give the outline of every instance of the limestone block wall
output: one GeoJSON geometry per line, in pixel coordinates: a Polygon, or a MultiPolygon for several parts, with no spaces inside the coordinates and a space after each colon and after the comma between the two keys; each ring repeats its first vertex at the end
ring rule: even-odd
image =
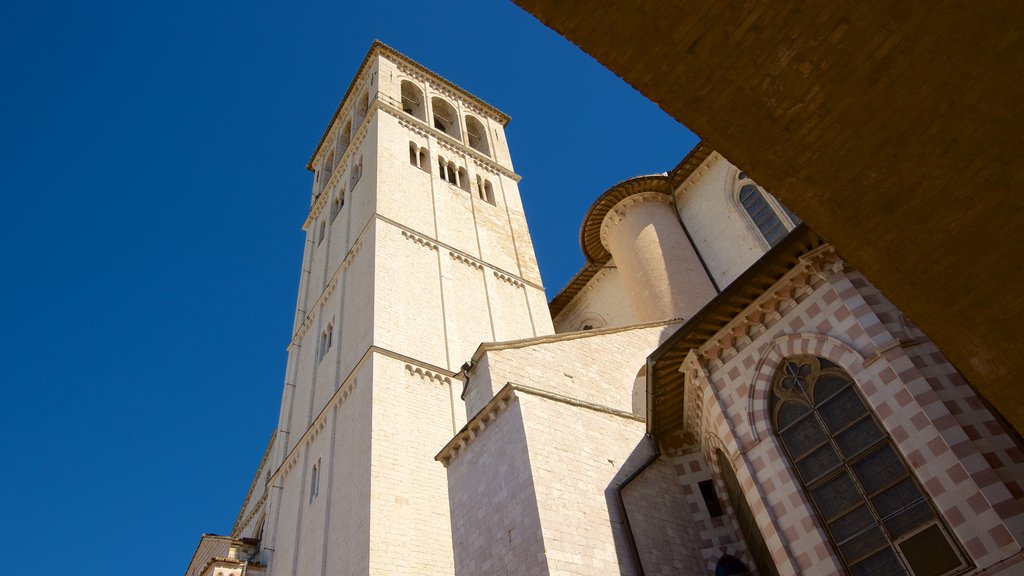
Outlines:
{"type": "Polygon", "coordinates": [[[289,432],[282,442],[284,452],[290,450],[312,420],[320,412],[372,343],[373,333],[373,308],[367,304],[374,298],[375,285],[373,273],[375,244],[374,227],[370,225],[354,243],[326,289],[309,302],[310,311],[297,332],[290,348],[280,427],[289,432]],[[332,346],[321,357],[319,353],[320,337],[329,324],[333,326],[332,346]]]}
{"type": "MultiPolygon", "coordinates": [[[[509,385],[438,455],[448,470],[457,574],[507,573],[512,574],[636,574],[616,496],[616,487],[648,458],[651,448],[644,438],[645,425],[640,418],[598,406],[582,406],[570,398],[509,385]]],[[[652,467],[631,484],[625,497],[629,516],[640,524],[635,531],[646,574],[679,574],[698,565],[692,540],[694,523],[677,512],[684,500],[672,467],[664,464],[652,467]]]]}
{"type": "Polygon", "coordinates": [[[596,329],[617,327],[635,324],[639,322],[627,299],[619,270],[614,266],[614,261],[610,261],[607,267],[597,272],[594,276],[569,304],[553,320],[556,332],[561,333],[582,330],[586,324],[596,329]]]}
{"type": "Polygon", "coordinates": [[[712,153],[704,162],[675,192],[677,210],[693,242],[719,288],[724,288],[767,251],[767,247],[752,223],[735,200],[735,182],[738,169],[730,164],[717,153],[712,153]]]}
{"type": "MultiPolygon", "coordinates": [[[[662,456],[624,489],[623,496],[637,548],[642,560],[645,574],[657,574],[666,576],[684,574],[707,574],[707,563],[703,560],[700,523],[707,514],[706,509],[702,511],[693,507],[695,481],[691,475],[688,482],[681,482],[677,472],[679,461],[662,456]]],[[[635,469],[634,463],[629,462],[623,467],[623,471],[635,469]]],[[[637,457],[644,451],[637,449],[637,457]]],[[[728,544],[721,542],[719,546],[728,544]]]]}
{"type": "MultiPolygon", "coordinates": [[[[437,329],[444,324],[442,289],[439,272],[439,255],[437,245],[384,221],[378,220],[373,227],[375,236],[373,262],[373,268],[366,271],[375,284],[372,307],[376,309],[372,318],[375,344],[383,348],[396,351],[435,365],[447,367],[445,331],[437,329]]],[[[364,301],[363,306],[371,305],[368,301],[364,301]]]]}
{"type": "Polygon", "coordinates": [[[632,414],[644,415],[643,394],[638,399],[634,392],[636,375],[645,366],[646,356],[679,326],[672,323],[656,323],[640,327],[590,332],[536,339],[531,341],[487,345],[470,374],[465,396],[467,417],[473,417],[508,382],[525,385],[632,414]]]}
{"type": "Polygon", "coordinates": [[[328,406],[297,441],[297,445],[284,456],[282,464],[272,478],[268,523],[263,546],[268,552],[274,575],[367,574],[368,568],[370,506],[370,478],[372,395],[372,362],[364,361],[337,392],[328,406]]]}
{"type": "MultiPolygon", "coordinates": [[[[689,397],[697,412],[689,420],[701,428],[694,433],[708,444],[720,445],[731,461],[781,573],[831,574],[841,570],[824,531],[772,431],[768,411],[768,385],[785,356],[809,353],[830,359],[847,371],[972,563],[978,570],[990,567],[1019,552],[1024,538],[1019,530],[1022,509],[978,444],[974,444],[926,375],[931,369],[921,370],[865,298],[876,296],[856,271],[843,271],[841,264],[813,272],[792,274],[761,304],[770,307],[763,320],[753,321],[750,308],[739,316],[729,338],[717,337],[700,349],[699,364],[685,364],[689,397]],[[741,327],[746,336],[734,338],[741,327]]],[[[961,386],[957,393],[968,396],[961,386]]]]}
{"type": "Polygon", "coordinates": [[[620,518],[614,503],[614,488],[646,454],[646,447],[642,442],[645,427],[643,422],[592,410],[582,409],[560,402],[525,394],[520,395],[532,470],[548,565],[551,573],[606,575],[610,573],[634,574],[620,518]]]}
{"type": "Polygon", "coordinates": [[[469,576],[504,573],[535,576],[545,576],[549,574],[544,548],[544,542],[520,402],[505,402],[484,430],[477,434],[469,457],[452,459],[447,465],[448,489],[451,518],[455,574],[469,576]]]}
{"type": "Polygon", "coordinates": [[[373,443],[370,504],[370,574],[450,574],[454,572],[451,526],[448,504],[448,486],[445,471],[434,459],[437,449],[449,440],[453,432],[453,412],[450,377],[392,357],[374,353],[374,361],[372,438],[373,443]]]}

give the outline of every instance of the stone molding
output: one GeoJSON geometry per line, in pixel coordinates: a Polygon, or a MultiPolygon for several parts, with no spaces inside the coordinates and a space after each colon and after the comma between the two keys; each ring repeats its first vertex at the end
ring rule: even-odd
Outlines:
{"type": "Polygon", "coordinates": [[[488,402],[453,438],[434,458],[446,467],[462,453],[512,402],[518,400],[518,393],[534,396],[638,422],[645,422],[644,418],[628,412],[580,400],[552,392],[508,381],[488,402]]]}
{"type": "Polygon", "coordinates": [[[450,385],[452,381],[449,376],[416,366],[407,363],[405,366],[406,371],[411,375],[419,376],[422,380],[429,381],[435,381],[442,384],[446,384],[450,385]]]}
{"type": "Polygon", "coordinates": [[[542,285],[531,282],[509,271],[496,268],[492,265],[481,261],[471,256],[452,246],[432,238],[427,237],[413,231],[406,226],[391,219],[376,213],[370,221],[377,220],[388,224],[407,233],[411,236],[416,236],[431,244],[436,244],[438,250],[443,249],[460,254],[466,258],[479,262],[486,268],[505,275],[512,279],[532,288],[543,291],[544,289],[542,285]]]}
{"type": "Polygon", "coordinates": [[[322,293],[312,305],[303,322],[296,331],[290,343],[290,346],[297,344],[309,331],[317,314],[322,307],[323,303],[332,295],[338,284],[341,274],[348,269],[356,256],[359,252],[363,242],[363,234],[361,233],[335,271],[322,293]]]}
{"type": "Polygon", "coordinates": [[[439,461],[447,468],[452,460],[456,459],[478,435],[497,419],[498,415],[506,409],[510,403],[517,400],[513,385],[507,384],[485,405],[477,415],[473,417],[453,439],[435,456],[435,460],[439,461]]]}
{"type": "MultiPolygon", "coordinates": [[[[316,221],[323,209],[330,194],[325,194],[322,192],[317,195],[306,219],[302,224],[301,229],[309,233],[309,226],[316,221]]],[[[335,179],[336,174],[332,174],[331,182],[335,179]]],[[[323,190],[328,190],[328,186],[325,185],[323,190]]]]}
{"type": "Polygon", "coordinates": [[[423,246],[431,250],[438,250],[438,244],[424,237],[408,231],[406,230],[402,230],[401,234],[405,238],[415,243],[423,246]]]}
{"type": "Polygon", "coordinates": [[[685,179],[675,188],[675,195],[683,195],[688,193],[696,187],[698,181],[704,176],[711,171],[714,166],[724,159],[717,151],[711,151],[705,159],[693,171],[686,175],[685,179]]]}
{"type": "Polygon", "coordinates": [[[453,251],[449,251],[450,257],[454,260],[462,263],[468,266],[478,270],[483,270],[483,264],[467,256],[457,253],[453,251]]]}
{"type": "Polygon", "coordinates": [[[598,270],[590,280],[579,291],[573,298],[558,314],[553,320],[559,322],[572,318],[579,312],[583,302],[588,294],[593,291],[598,284],[607,277],[612,266],[606,266],[598,270]]]}
{"type": "Polygon", "coordinates": [[[495,270],[493,273],[495,277],[517,288],[521,288],[524,287],[524,283],[518,279],[495,270]]]}
{"type": "MultiPolygon", "coordinates": [[[[243,523],[242,519],[242,515],[246,509],[252,496],[258,485],[259,478],[255,478],[247,493],[235,522],[235,527],[231,533],[232,537],[237,537],[237,533],[248,524],[251,518],[247,518],[243,523]]],[[[267,463],[275,446],[277,435],[276,429],[272,434],[257,469],[257,474],[263,470],[267,463]]],[[[266,497],[266,484],[264,484],[264,495],[254,507],[254,511],[258,509],[266,497]]]]}
{"type": "Polygon", "coordinates": [[[409,115],[390,102],[391,96],[378,96],[371,105],[371,109],[378,109],[398,119],[401,125],[419,135],[426,137],[433,136],[439,147],[449,154],[472,160],[475,165],[486,167],[489,173],[503,175],[517,182],[521,181],[521,176],[498,163],[492,158],[438,130],[424,121],[409,115]]]}
{"type": "MultiPolygon", "coordinates": [[[[457,376],[453,373],[445,374],[445,369],[420,362],[415,359],[371,344],[349,371],[343,382],[285,456],[281,465],[271,474],[270,485],[274,483],[279,477],[283,479],[296,463],[301,449],[313,440],[326,423],[327,416],[332,410],[343,403],[357,386],[356,375],[366,362],[370,360],[375,353],[400,361],[436,375],[444,375],[446,379],[441,383],[450,383],[452,378],[457,376]],[[316,429],[315,433],[310,432],[316,429]]],[[[288,431],[278,430],[281,435],[288,436],[288,431]]],[[[287,439],[284,445],[287,449],[287,439]]]]}
{"type": "Polygon", "coordinates": [[[713,368],[719,367],[745,348],[779,321],[789,310],[798,305],[810,295],[822,284],[843,270],[843,263],[831,245],[826,244],[798,258],[800,262],[771,288],[740,313],[714,336],[700,347],[699,354],[713,368]]]}
{"type": "Polygon", "coordinates": [[[361,145],[366,135],[368,124],[373,112],[381,108],[376,98],[369,103],[371,104],[356,130],[347,148],[336,161],[335,168],[329,180],[322,186],[321,191],[316,198],[309,214],[303,224],[301,229],[306,230],[316,220],[323,209],[326,200],[330,195],[342,174],[348,174],[348,164],[352,156],[361,145]]]}
{"type": "MultiPolygon", "coordinates": [[[[332,398],[309,426],[286,457],[272,480],[279,476],[282,480],[288,475],[298,462],[301,449],[312,443],[326,426],[327,420],[327,415],[331,413],[333,408],[340,406],[350,395],[357,386],[357,380],[354,376],[337,389],[332,398]]],[[[362,365],[362,360],[356,366],[362,365]]],[[[353,375],[356,369],[352,371],[353,375]]]]}
{"type": "MultiPolygon", "coordinates": [[[[257,513],[263,513],[262,507],[266,500],[269,492],[264,487],[264,492],[256,502],[251,510],[241,522],[237,522],[230,534],[232,538],[237,538],[241,532],[243,530],[249,525],[257,513]]],[[[248,503],[248,498],[243,507],[248,503]]]]}

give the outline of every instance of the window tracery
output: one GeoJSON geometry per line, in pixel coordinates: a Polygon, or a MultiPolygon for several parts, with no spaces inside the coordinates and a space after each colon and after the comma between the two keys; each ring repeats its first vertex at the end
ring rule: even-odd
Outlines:
{"type": "Polygon", "coordinates": [[[787,358],[774,375],[771,390],[771,413],[774,430],[801,483],[843,564],[853,575],[911,574],[918,576],[939,576],[957,573],[967,565],[933,506],[856,388],[851,377],[840,367],[824,358],[806,355],[787,358]]]}

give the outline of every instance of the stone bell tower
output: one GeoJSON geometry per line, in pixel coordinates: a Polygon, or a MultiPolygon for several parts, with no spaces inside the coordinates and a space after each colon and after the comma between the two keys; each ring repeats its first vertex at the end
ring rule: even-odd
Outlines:
{"type": "Polygon", "coordinates": [[[274,576],[316,576],[328,574],[449,574],[454,572],[446,474],[433,458],[464,422],[458,372],[481,342],[525,338],[554,332],[504,134],[508,116],[378,41],[363,61],[307,166],[315,174],[299,291],[271,475],[263,549],[274,576]]]}

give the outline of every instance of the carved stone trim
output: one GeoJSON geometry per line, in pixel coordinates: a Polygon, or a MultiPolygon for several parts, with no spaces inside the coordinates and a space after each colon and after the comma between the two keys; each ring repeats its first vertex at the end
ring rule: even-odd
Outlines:
{"type": "Polygon", "coordinates": [[[450,257],[454,260],[476,269],[481,270],[483,269],[483,264],[469,257],[457,253],[453,251],[449,251],[450,257]]]}
{"type": "Polygon", "coordinates": [[[438,244],[426,238],[402,229],[401,233],[403,237],[432,250],[438,250],[438,244]]]}
{"type": "Polygon", "coordinates": [[[700,347],[699,353],[708,363],[711,368],[717,368],[723,365],[783,318],[817,289],[822,284],[843,270],[843,263],[831,245],[826,244],[800,257],[800,263],[791,270],[749,306],[737,315],[713,337],[700,347]]]}
{"type": "Polygon", "coordinates": [[[524,285],[524,283],[517,279],[497,271],[494,271],[493,273],[495,277],[517,288],[522,288],[524,285]]]}
{"type": "MultiPolygon", "coordinates": [[[[309,214],[301,227],[302,230],[308,231],[310,226],[315,222],[326,204],[329,194],[325,193],[322,191],[315,200],[309,214]]],[[[333,181],[336,175],[332,175],[331,181],[333,181]]],[[[326,185],[323,189],[325,191],[329,189],[326,185]]]]}
{"type": "Polygon", "coordinates": [[[295,332],[290,345],[294,345],[306,335],[311,327],[317,313],[323,304],[333,293],[336,288],[340,278],[341,273],[347,270],[358,253],[363,243],[363,236],[360,235],[329,281],[328,285],[311,307],[299,328],[295,332]]]}
{"type": "Polygon", "coordinates": [[[435,458],[446,467],[465,450],[470,443],[493,422],[508,406],[512,402],[518,400],[513,386],[505,386],[498,393],[448,444],[435,458]]]}
{"type": "Polygon", "coordinates": [[[411,375],[418,375],[422,380],[429,381],[435,381],[442,384],[451,384],[451,378],[443,374],[438,373],[410,364],[406,364],[405,367],[406,371],[411,375]]]}

